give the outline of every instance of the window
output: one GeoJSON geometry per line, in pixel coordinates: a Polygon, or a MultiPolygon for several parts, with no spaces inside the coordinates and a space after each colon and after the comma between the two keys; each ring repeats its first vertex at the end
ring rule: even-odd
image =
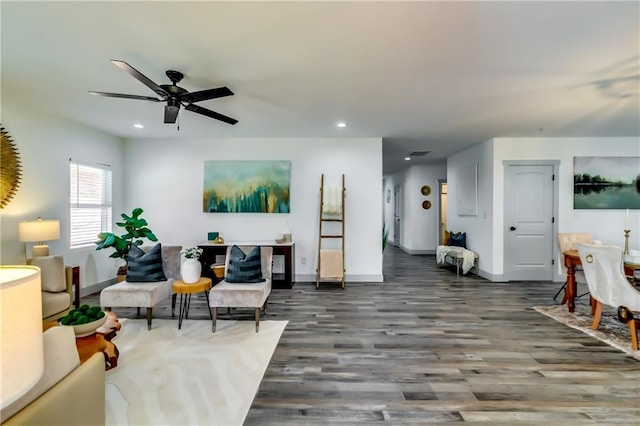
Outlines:
{"type": "Polygon", "coordinates": [[[112,226],[112,173],[108,166],[90,165],[70,162],[70,249],[90,246],[94,245],[100,232],[111,232],[112,226]]]}

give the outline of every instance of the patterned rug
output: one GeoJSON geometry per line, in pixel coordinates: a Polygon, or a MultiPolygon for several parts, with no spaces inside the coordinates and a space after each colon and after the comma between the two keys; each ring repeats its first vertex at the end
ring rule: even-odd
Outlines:
{"type": "Polygon", "coordinates": [[[577,305],[573,314],[568,312],[566,305],[552,305],[554,306],[533,307],[533,309],[559,322],[581,331],[626,353],[640,360],[640,351],[635,351],[631,348],[630,331],[628,325],[621,323],[617,318],[617,310],[607,306],[604,307],[602,317],[597,330],[591,330],[592,317],[590,305],[577,305]]]}
{"type": "Polygon", "coordinates": [[[242,425],[249,410],[287,321],[260,321],[260,331],[256,334],[254,321],[218,321],[216,333],[211,333],[211,320],[185,320],[180,331],[177,326],[178,320],[153,319],[153,330],[147,331],[146,319],[121,319],[122,329],[113,340],[120,352],[118,366],[106,373],[106,425],[242,425]]]}

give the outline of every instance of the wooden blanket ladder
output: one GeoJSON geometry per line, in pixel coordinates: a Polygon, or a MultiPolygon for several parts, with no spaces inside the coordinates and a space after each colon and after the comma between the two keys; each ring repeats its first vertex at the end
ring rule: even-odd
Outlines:
{"type": "Polygon", "coordinates": [[[323,173],[321,177],[319,211],[319,226],[318,251],[316,275],[316,289],[319,288],[320,281],[340,282],[343,289],[345,288],[345,271],[344,264],[345,234],[345,198],[346,194],[345,181],[345,175],[342,173],[342,184],[338,200],[334,199],[335,193],[330,194],[326,191],[332,191],[332,188],[325,187],[325,177],[323,173]],[[340,239],[340,248],[325,248],[322,241],[335,240],[340,239]],[[337,203],[339,203],[339,211],[337,211],[337,203]],[[340,226],[330,225],[331,222],[340,226]],[[326,225],[327,230],[323,225],[326,225]]]}

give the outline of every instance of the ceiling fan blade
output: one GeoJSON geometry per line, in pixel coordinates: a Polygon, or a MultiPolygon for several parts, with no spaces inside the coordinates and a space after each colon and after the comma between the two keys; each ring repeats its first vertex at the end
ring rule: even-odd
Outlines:
{"type": "Polygon", "coordinates": [[[113,60],[112,58],[111,62],[115,65],[122,69],[154,91],[157,95],[162,97],[164,99],[168,98],[169,94],[162,88],[154,82],[131,66],[127,63],[123,61],[119,60],[113,60]]]}
{"type": "Polygon", "coordinates": [[[235,95],[228,87],[220,87],[218,88],[210,89],[199,91],[187,93],[180,96],[180,100],[189,103],[197,102],[212,99],[228,96],[235,95]]]}
{"type": "Polygon", "coordinates": [[[202,115],[222,121],[229,124],[234,125],[239,121],[229,117],[210,110],[193,104],[189,104],[184,107],[188,110],[202,115]]]}
{"type": "Polygon", "coordinates": [[[103,92],[89,91],[90,94],[99,96],[110,97],[121,98],[141,100],[157,102],[161,102],[163,100],[155,98],[144,96],[133,95],[125,94],[111,93],[103,92]]]}
{"type": "Polygon", "coordinates": [[[179,106],[175,106],[167,105],[166,107],[165,105],[164,118],[164,123],[167,124],[172,124],[176,122],[179,110],[179,106]]]}

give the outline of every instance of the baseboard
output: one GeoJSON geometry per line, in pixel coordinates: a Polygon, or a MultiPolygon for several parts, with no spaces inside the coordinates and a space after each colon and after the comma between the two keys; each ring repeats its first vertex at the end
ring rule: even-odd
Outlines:
{"type": "MultiPolygon", "coordinates": [[[[504,274],[492,274],[487,272],[483,270],[480,270],[478,275],[492,282],[509,282],[509,281],[505,276],[504,274]]],[[[559,275],[559,279],[555,277],[554,278],[552,282],[558,283],[562,283],[565,281],[564,277],[560,276],[559,275]]]]}
{"type": "Polygon", "coordinates": [[[505,278],[504,274],[492,274],[480,269],[479,273],[478,275],[492,282],[507,282],[509,281],[505,278]]]}
{"type": "MultiPolygon", "coordinates": [[[[347,274],[345,276],[345,282],[383,282],[383,274],[359,274],[355,275],[347,274]]],[[[316,274],[296,274],[295,279],[296,283],[301,282],[309,282],[316,283],[316,274]]]]}

